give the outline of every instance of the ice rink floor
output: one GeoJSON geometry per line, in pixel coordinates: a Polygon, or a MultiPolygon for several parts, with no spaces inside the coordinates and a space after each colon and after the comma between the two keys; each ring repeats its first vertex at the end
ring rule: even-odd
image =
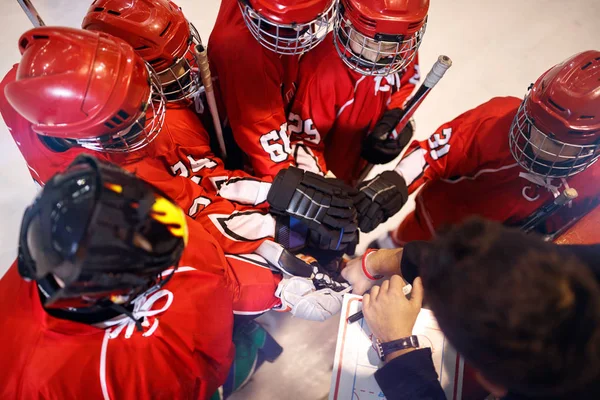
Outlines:
{"type": "MultiPolygon", "coordinates": [[[[421,72],[426,73],[440,54],[451,56],[454,65],[416,113],[417,138],[425,139],[441,124],[495,96],[523,96],[529,85],[542,73],[556,63],[577,52],[600,48],[600,0],[503,0],[431,0],[429,22],[420,53],[421,72]]],[[[337,320],[331,320],[324,323],[306,322],[279,315],[261,317],[268,329],[284,348],[282,356],[273,364],[265,364],[235,399],[267,400],[285,398],[289,400],[319,400],[327,397],[335,343],[337,320]]],[[[33,197],[36,190],[21,155],[2,121],[0,127],[0,276],[15,259],[18,231],[23,210],[33,197]]],[[[0,37],[0,70],[4,75],[19,59],[17,41],[20,35],[32,26],[15,0],[1,0],[0,25],[3,31],[0,37]]],[[[46,24],[78,27],[92,0],[32,0],[46,24]]],[[[215,20],[220,2],[216,0],[174,0],[198,29],[206,43],[215,20]]],[[[397,224],[412,207],[412,202],[395,217],[373,232],[361,238],[361,250],[371,240],[397,224]]]]}

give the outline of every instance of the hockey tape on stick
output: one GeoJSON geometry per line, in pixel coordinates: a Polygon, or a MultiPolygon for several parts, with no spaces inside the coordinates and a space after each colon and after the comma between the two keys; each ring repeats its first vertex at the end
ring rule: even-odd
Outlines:
{"type": "Polygon", "coordinates": [[[17,0],[17,1],[31,22],[34,27],[39,27],[46,26],[44,22],[30,0],[17,0]]]}
{"type": "Polygon", "coordinates": [[[432,68],[427,75],[423,83],[423,86],[430,88],[434,87],[444,75],[448,69],[452,66],[452,62],[450,58],[444,55],[440,55],[435,63],[432,68]]]}
{"type": "Polygon", "coordinates": [[[407,102],[404,108],[399,122],[391,135],[395,139],[400,131],[401,132],[422,102],[437,83],[442,79],[446,72],[452,65],[452,61],[448,56],[440,55],[427,75],[424,81],[415,94],[407,102]]]}
{"type": "MultiPolygon", "coordinates": [[[[406,103],[402,111],[399,122],[389,135],[388,137],[395,140],[409,122],[410,119],[423,101],[435,85],[440,81],[447,71],[452,65],[452,61],[448,56],[440,55],[427,75],[423,83],[416,92],[406,103]]],[[[359,183],[364,181],[373,167],[369,162],[362,170],[359,175],[357,182],[359,183]]]]}
{"type": "Polygon", "coordinates": [[[226,148],[216,102],[210,69],[208,61],[207,52],[206,48],[200,44],[194,47],[194,54],[197,60],[199,66],[201,78],[204,86],[208,105],[214,125],[221,154],[222,161],[225,161],[227,157],[226,148]]]}

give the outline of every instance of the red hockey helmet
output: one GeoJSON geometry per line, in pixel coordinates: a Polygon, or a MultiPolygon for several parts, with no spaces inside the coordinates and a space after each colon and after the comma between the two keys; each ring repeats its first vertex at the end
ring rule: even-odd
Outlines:
{"type": "Polygon", "coordinates": [[[266,48],[279,54],[287,55],[302,54],[314,48],[325,38],[334,18],[336,0],[238,0],[239,5],[245,22],[252,35],[266,48]]]}
{"type": "Polygon", "coordinates": [[[5,94],[12,107],[31,123],[34,131],[40,134],[56,138],[73,140],[83,147],[96,151],[119,152],[134,151],[148,144],[159,134],[164,121],[165,101],[156,76],[126,42],[110,35],[71,28],[41,27],[28,31],[20,37],[19,44],[22,58],[17,71],[16,80],[5,86],[5,94]]]}
{"type": "Polygon", "coordinates": [[[199,69],[191,47],[201,44],[201,38],[194,26],[188,22],[180,8],[172,2],[165,0],[96,0],[90,7],[82,23],[83,29],[105,32],[120,38],[129,43],[140,56],[154,68],[160,78],[165,96],[170,101],[178,101],[192,97],[200,91],[202,87],[198,71],[199,69]]]}
{"type": "Polygon", "coordinates": [[[363,75],[370,75],[383,76],[394,73],[407,66],[415,57],[426,29],[426,23],[429,6],[429,0],[400,0],[396,1],[378,0],[341,0],[335,21],[334,34],[334,42],[338,53],[347,66],[363,75]]]}
{"type": "Polygon", "coordinates": [[[126,305],[141,293],[156,285],[164,284],[163,271],[172,267],[177,267],[187,241],[188,234],[185,213],[162,193],[133,175],[111,164],[102,163],[87,155],[81,155],[65,171],[54,176],[44,187],[37,199],[25,212],[20,232],[18,267],[20,275],[27,279],[36,280],[44,296],[43,301],[45,307],[78,309],[103,308],[113,304],[126,305]]]}
{"type": "Polygon", "coordinates": [[[600,155],[600,51],[586,51],[571,57],[547,71],[531,86],[530,91],[522,103],[512,124],[509,139],[511,152],[521,166],[531,172],[548,178],[567,177],[582,171],[598,159],[600,155]]]}

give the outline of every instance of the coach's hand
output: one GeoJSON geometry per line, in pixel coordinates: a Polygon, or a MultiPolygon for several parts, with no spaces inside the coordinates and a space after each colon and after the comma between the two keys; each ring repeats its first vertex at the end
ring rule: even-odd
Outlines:
{"type": "Polygon", "coordinates": [[[376,228],[380,223],[384,222],[399,211],[406,202],[408,198],[408,189],[406,184],[404,178],[394,171],[385,171],[374,178],[363,182],[358,186],[359,194],[355,199],[355,205],[358,212],[358,217],[359,227],[362,232],[369,232],[376,228]]]}
{"type": "Polygon", "coordinates": [[[309,245],[326,250],[344,250],[352,254],[358,239],[358,233],[357,212],[353,202],[357,191],[338,180],[325,177],[293,167],[278,172],[267,197],[272,213],[284,216],[289,216],[289,229],[293,232],[301,232],[302,228],[294,225],[295,220],[306,227],[306,240],[309,245]]]}
{"type": "Polygon", "coordinates": [[[385,112],[374,128],[363,141],[361,151],[361,157],[372,164],[385,164],[395,159],[412,139],[414,132],[414,127],[412,121],[409,121],[403,129],[394,137],[393,133],[400,120],[402,111],[399,107],[385,112]]]}
{"type": "MultiPolygon", "coordinates": [[[[421,278],[416,278],[411,286],[413,287],[410,300],[403,294],[404,280],[399,276],[393,276],[390,280],[383,283],[380,287],[376,286],[372,288],[369,294],[364,295],[363,300],[363,313],[366,321],[374,336],[382,342],[388,342],[406,337],[411,336],[416,320],[421,308],[423,299],[423,289],[421,278]]],[[[388,356],[385,361],[390,361],[388,356]]],[[[407,352],[406,349],[401,352],[407,352]]]]}
{"type": "Polygon", "coordinates": [[[355,258],[347,262],[341,273],[342,277],[352,286],[352,293],[362,295],[378,282],[379,277],[389,277],[393,275],[401,275],[400,267],[402,258],[403,248],[397,249],[389,249],[369,250],[361,257],[355,258]]]}

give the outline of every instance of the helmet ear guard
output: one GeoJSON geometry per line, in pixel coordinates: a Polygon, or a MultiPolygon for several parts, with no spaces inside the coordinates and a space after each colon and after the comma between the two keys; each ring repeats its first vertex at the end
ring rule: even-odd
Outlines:
{"type": "Polygon", "coordinates": [[[74,308],[105,307],[113,303],[127,303],[154,285],[164,285],[169,278],[162,279],[162,272],[171,267],[177,268],[187,237],[184,213],[161,193],[132,175],[109,164],[99,162],[88,156],[80,156],[65,172],[52,178],[33,205],[27,209],[21,227],[18,264],[19,272],[24,278],[36,280],[45,297],[45,307],[74,308]]]}

